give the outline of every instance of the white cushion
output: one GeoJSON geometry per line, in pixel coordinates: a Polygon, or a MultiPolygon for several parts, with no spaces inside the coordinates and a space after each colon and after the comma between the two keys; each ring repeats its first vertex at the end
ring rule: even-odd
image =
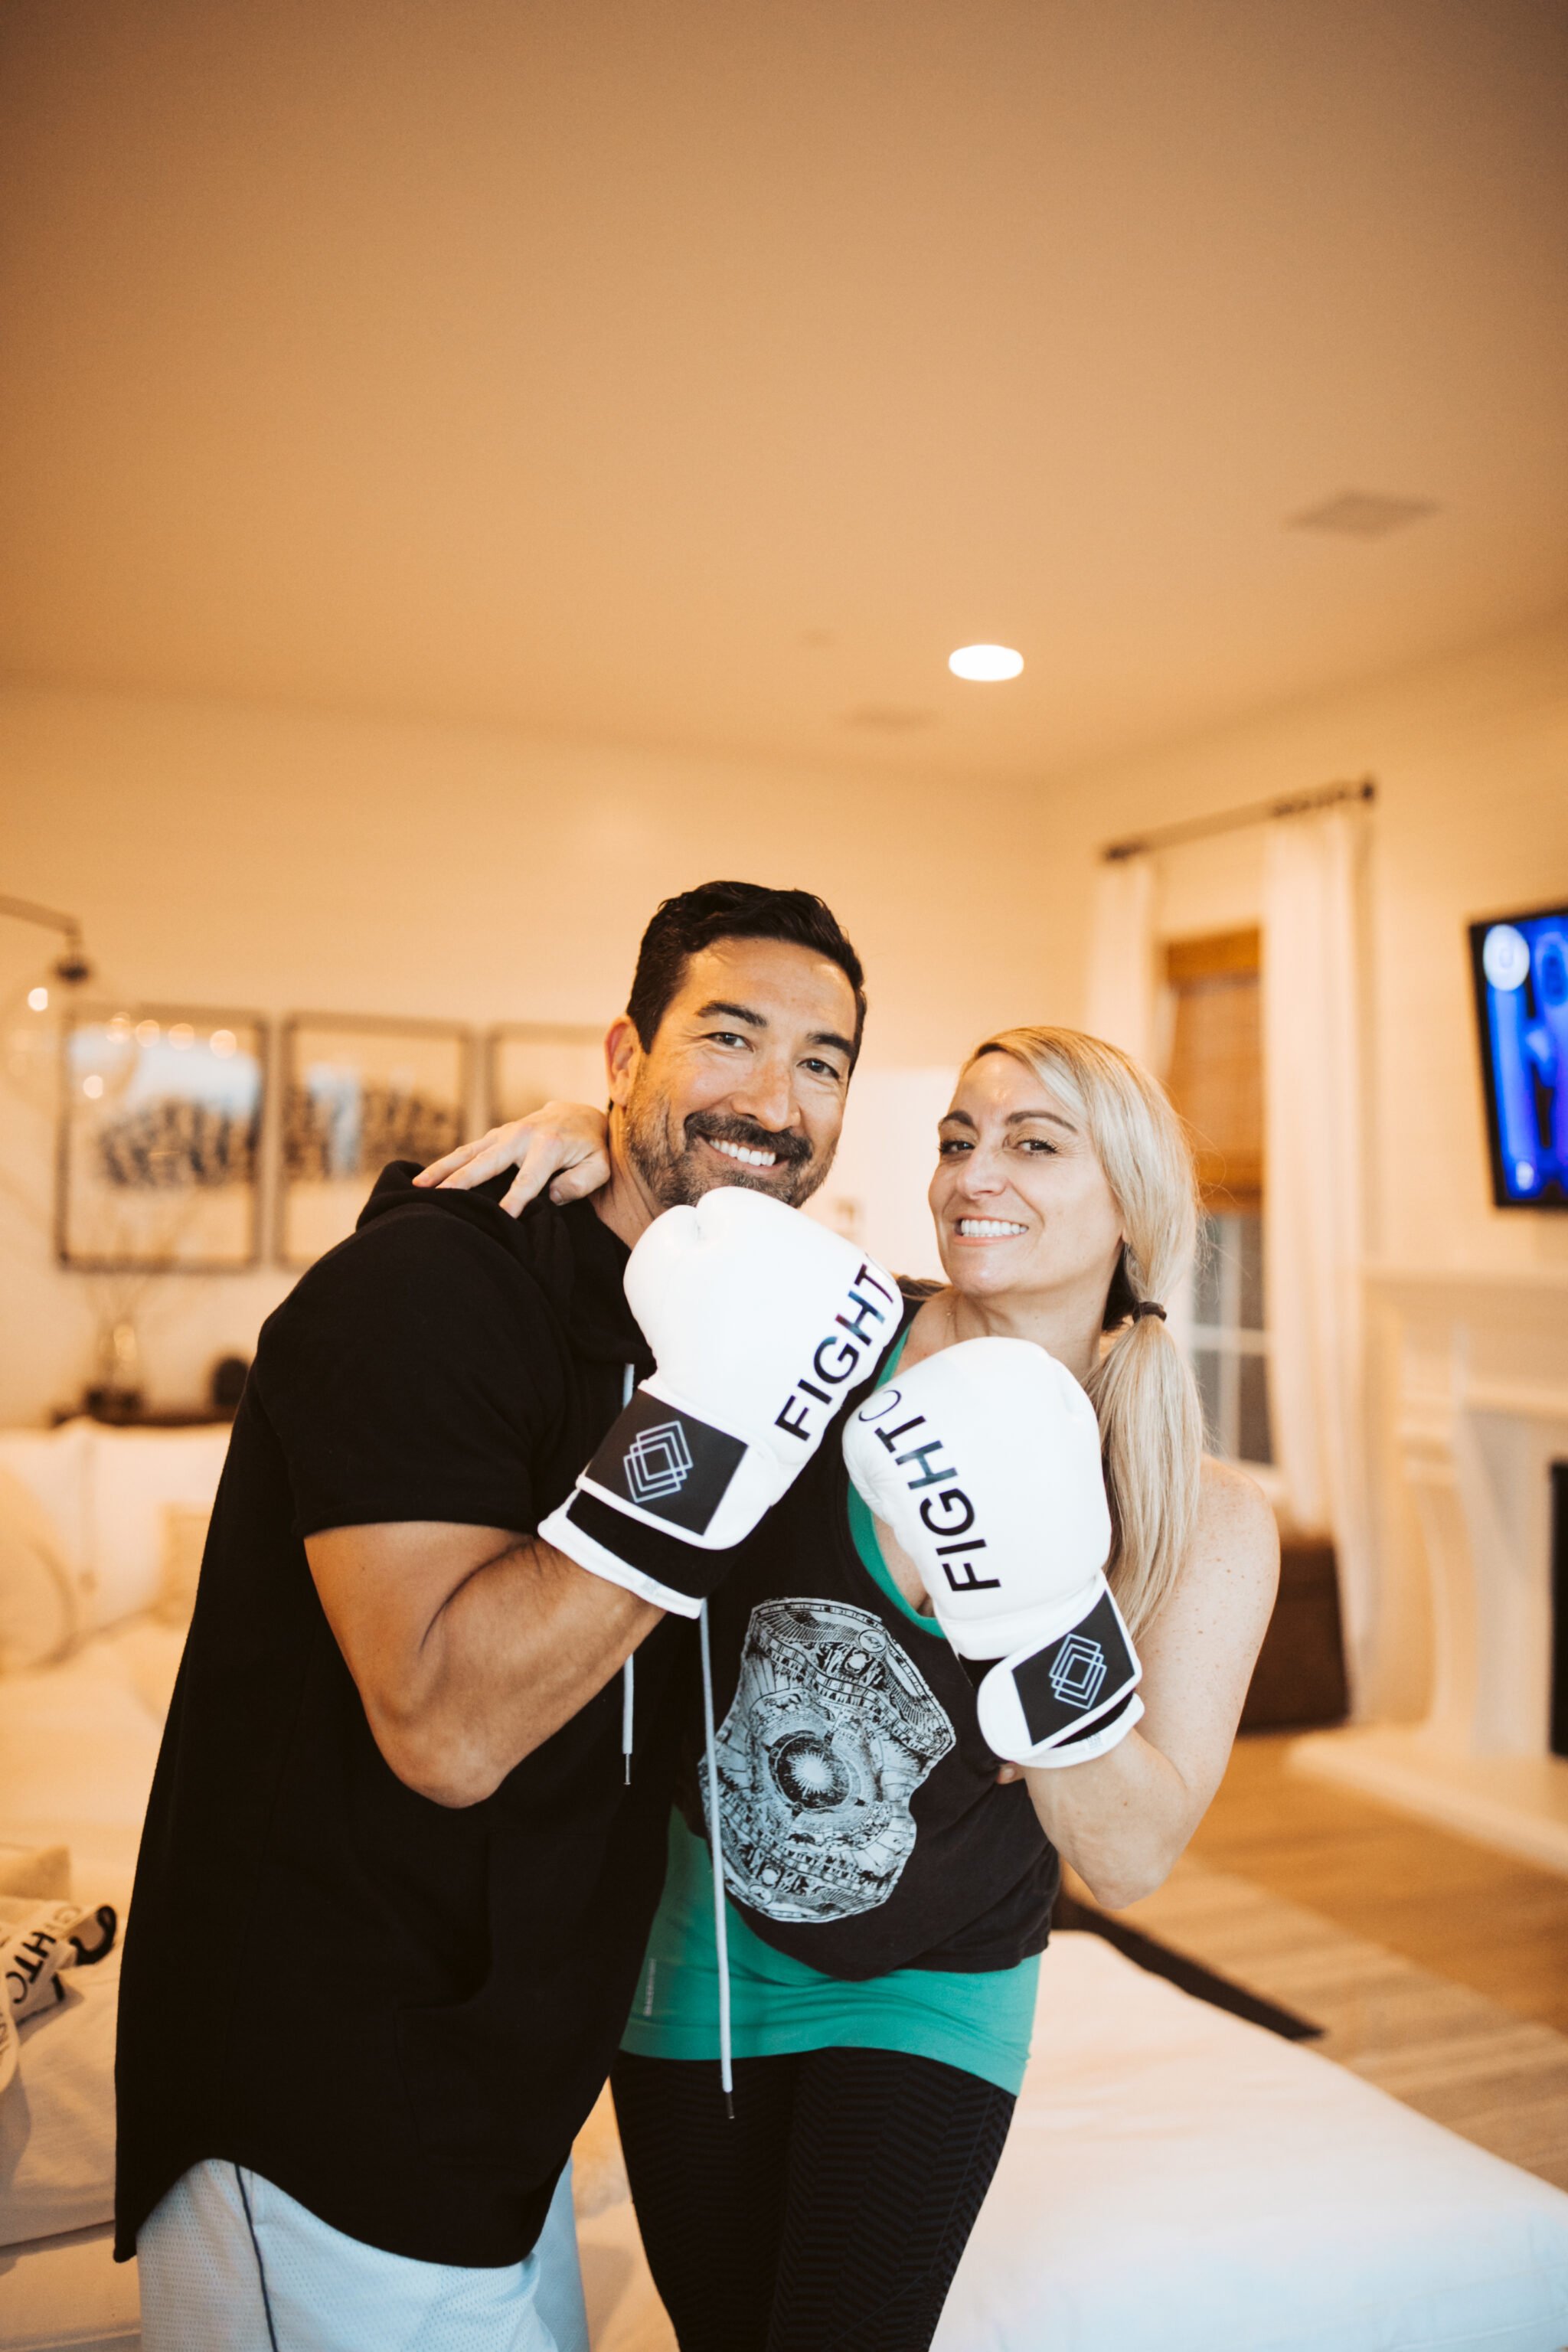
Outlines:
{"type": "Polygon", "coordinates": [[[61,1843],[26,1844],[0,1841],[0,1897],[24,1895],[38,1899],[65,1897],[70,1895],[70,1867],[68,1848],[61,1843]]]}
{"type": "Polygon", "coordinates": [[[96,1580],[89,1617],[100,1628],[159,1604],[163,1584],[166,1506],[178,1505],[189,1509],[211,1508],[226,1453],[231,1431],[226,1424],[176,1431],[94,1428],[89,1460],[90,1563],[96,1580]]]}
{"type": "Polygon", "coordinates": [[[88,1480],[89,1450],[96,1427],[88,1420],[77,1419],[51,1431],[0,1430],[0,1465],[21,1481],[47,1512],[71,1571],[79,1575],[90,1565],[91,1546],[88,1480]]]}
{"type": "Polygon", "coordinates": [[[142,2343],[136,2264],[116,2265],[112,2260],[112,2230],[100,2228],[14,2249],[0,2259],[0,2345],[7,2352],[132,2352],[142,2343]]]}
{"type": "Polygon", "coordinates": [[[1568,2341],[1568,2196],[1451,2134],[1321,2057],[1186,1996],[1086,1933],[1055,1937],[1042,1965],[1034,2056],[1002,2162],[955,2279],[932,2352],[1555,2352],[1568,2341]]]}
{"type": "Polygon", "coordinates": [[[67,1972],[68,2000],[22,2025],[18,2070],[0,2099],[0,2246],[110,2221],[113,2215],[115,2122],[113,2071],[119,1948],[101,1962],[67,1972]]]}
{"type": "Polygon", "coordinates": [[[155,1614],[162,1622],[184,1628],[190,1624],[212,1514],[207,1507],[169,1503],[163,1506],[159,1599],[155,1614]]]}
{"type": "Polygon", "coordinates": [[[78,1627],[78,1587],[53,1519],[35,1493],[13,1472],[0,1465],[0,1674],[11,1673],[62,1657],[72,1645],[78,1627]]]}

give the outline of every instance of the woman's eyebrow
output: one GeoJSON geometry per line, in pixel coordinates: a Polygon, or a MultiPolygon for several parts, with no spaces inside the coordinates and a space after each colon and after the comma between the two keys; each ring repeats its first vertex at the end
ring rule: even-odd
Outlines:
{"type": "Polygon", "coordinates": [[[1069,1120],[1060,1114],[1045,1108],[1017,1110],[1009,1114],[1005,1123],[1010,1128],[1019,1124],[1045,1121],[1056,1124],[1064,1129],[1068,1133],[1076,1135],[1078,1131],[1069,1120]]]}
{"type": "MultiPolygon", "coordinates": [[[[1063,1115],[1043,1108],[1017,1110],[1008,1115],[1005,1124],[1011,1128],[1022,1123],[1047,1121],[1058,1125],[1070,1134],[1077,1135],[1078,1129],[1063,1115]]],[[[955,1108],[943,1115],[938,1126],[958,1124],[976,1132],[976,1122],[966,1111],[955,1108]]]]}

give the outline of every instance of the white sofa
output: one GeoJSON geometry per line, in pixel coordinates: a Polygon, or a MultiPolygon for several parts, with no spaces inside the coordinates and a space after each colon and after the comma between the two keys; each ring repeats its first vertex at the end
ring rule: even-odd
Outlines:
{"type": "Polygon", "coordinates": [[[142,1809],[184,1638],[190,1576],[226,1456],[230,1431],[224,1424],[168,1431],[112,1428],[77,1419],[49,1432],[0,1431],[0,1653],[13,1669],[0,1676],[0,1843],[27,1846],[64,1841],[70,1848],[78,1894],[123,1904],[128,1900],[142,1809]]]}
{"type": "MultiPolygon", "coordinates": [[[[1191,1999],[1088,1936],[1062,1936],[1042,1967],[1035,2057],[1003,2163],[955,2282],[935,2352],[1558,2352],[1568,2344],[1568,2197],[1447,2133],[1316,2055],[1191,1999]]],[[[55,1541],[72,1564],[78,1626],[58,1657],[0,1676],[0,1847],[69,1845],[77,1896],[123,1901],[183,1631],[166,1614],[169,1513],[198,1514],[216,1486],[227,1432],[128,1433],[73,1424],[55,1433],[0,1433],[0,1464],[61,1519],[55,1541]]],[[[133,2268],[110,2263],[113,2095],[109,2073],[116,1962],[83,1979],[70,2004],[25,2026],[20,2074],[0,2105],[0,2352],[128,2352],[139,2342],[133,2268]]],[[[672,2352],[673,2339],[647,2279],[606,2116],[600,2112],[579,2147],[580,2231],[595,2352],[672,2352]]]]}

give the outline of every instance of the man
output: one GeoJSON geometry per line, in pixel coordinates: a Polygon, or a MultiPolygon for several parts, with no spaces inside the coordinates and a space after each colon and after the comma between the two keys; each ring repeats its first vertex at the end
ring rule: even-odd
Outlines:
{"type": "Polygon", "coordinates": [[[660,1882],[685,1641],[685,1617],[826,1426],[793,1386],[804,1333],[823,1344],[854,1280],[855,1253],[821,1227],[711,1190],[737,1186],[794,1206],[829,1169],[865,1013],[860,962],[828,908],[807,894],[720,882],[665,902],[644,936],[627,1012],[608,1032],[612,1183],[592,1202],[541,1205],[516,1224],[488,1193],[416,1190],[405,1166],[385,1171],[353,1236],[312,1268],[264,1328],[234,1433],[144,1832],[121,1995],[119,2257],[140,2256],[147,2352],[256,2347],[571,2352],[586,2344],[563,2167],[623,2026],[660,1882]],[[644,1336],[621,1288],[630,1247],[664,1210],[689,1203],[640,1251],[644,1336]],[[737,1280],[731,1251],[737,1217],[766,1228],[737,1280]],[[621,1668],[636,1651],[635,1728],[624,1760],[621,1668]]]}

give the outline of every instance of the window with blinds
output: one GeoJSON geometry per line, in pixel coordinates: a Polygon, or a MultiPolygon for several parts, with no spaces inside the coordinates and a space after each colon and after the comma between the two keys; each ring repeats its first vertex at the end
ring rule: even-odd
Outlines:
{"type": "Polygon", "coordinates": [[[1263,1264],[1264,1171],[1260,1006],[1260,933],[1251,929],[1170,942],[1165,950],[1165,975],[1173,1010],[1166,1086],[1194,1140],[1204,1213],[1194,1297],[1191,1350],[1212,1450],[1240,1461],[1268,1465],[1273,1459],[1268,1395],[1268,1343],[1263,1264]]]}

